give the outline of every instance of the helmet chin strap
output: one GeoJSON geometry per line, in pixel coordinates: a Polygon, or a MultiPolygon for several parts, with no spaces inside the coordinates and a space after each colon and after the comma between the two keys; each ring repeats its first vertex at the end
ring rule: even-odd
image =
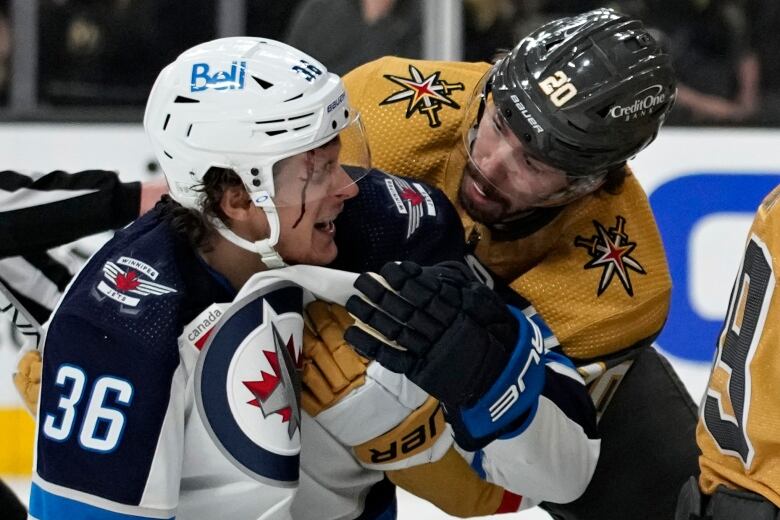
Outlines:
{"type": "Polygon", "coordinates": [[[274,205],[266,203],[262,206],[258,206],[264,211],[267,217],[271,234],[269,238],[253,242],[239,236],[225,225],[221,220],[217,219],[213,222],[219,234],[228,241],[241,248],[248,251],[259,254],[263,263],[270,269],[286,267],[287,265],[279,254],[274,248],[279,239],[280,233],[280,222],[274,205]]]}

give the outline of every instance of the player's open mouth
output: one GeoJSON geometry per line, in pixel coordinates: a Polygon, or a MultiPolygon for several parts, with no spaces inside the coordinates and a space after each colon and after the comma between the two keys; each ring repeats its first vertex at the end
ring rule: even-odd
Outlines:
{"type": "Polygon", "coordinates": [[[487,198],[485,191],[480,184],[476,180],[472,178],[473,183],[474,185],[474,189],[482,196],[486,198],[487,198]]]}
{"type": "Polygon", "coordinates": [[[325,221],[317,222],[314,226],[316,230],[329,234],[333,234],[335,231],[335,225],[333,220],[327,220],[325,221]]]}
{"type": "Polygon", "coordinates": [[[476,202],[487,203],[496,203],[495,196],[494,197],[495,190],[491,187],[485,184],[473,174],[468,177],[472,190],[472,198],[474,198],[476,202]]]}

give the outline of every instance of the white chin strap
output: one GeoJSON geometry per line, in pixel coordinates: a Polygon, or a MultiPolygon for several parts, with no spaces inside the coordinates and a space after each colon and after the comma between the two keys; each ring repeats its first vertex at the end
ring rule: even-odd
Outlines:
{"type": "Polygon", "coordinates": [[[282,258],[274,248],[279,239],[280,233],[280,225],[278,215],[274,205],[265,203],[263,206],[256,206],[264,211],[267,217],[271,234],[269,238],[264,239],[254,242],[250,241],[239,236],[226,226],[221,220],[217,219],[213,222],[219,234],[228,241],[241,248],[251,252],[259,254],[263,263],[270,269],[286,267],[287,265],[282,258]]]}

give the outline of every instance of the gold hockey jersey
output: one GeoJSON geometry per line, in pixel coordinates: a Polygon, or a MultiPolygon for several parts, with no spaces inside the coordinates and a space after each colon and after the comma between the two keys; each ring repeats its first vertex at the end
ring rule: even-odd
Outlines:
{"type": "Polygon", "coordinates": [[[780,507],[780,400],[777,390],[780,379],[780,295],[775,293],[780,267],[780,208],[777,203],[780,192],[779,185],[764,200],[759,208],[749,233],[741,266],[736,278],[706,393],[701,404],[697,440],[701,452],[700,463],[701,469],[700,486],[706,494],[712,494],[718,485],[746,489],[762,495],[780,507]]]}
{"type": "Polygon", "coordinates": [[[463,138],[465,111],[476,85],[489,68],[489,64],[411,60],[387,56],[355,69],[344,77],[351,104],[359,110],[367,133],[373,166],[392,173],[421,179],[444,190],[460,213],[467,235],[481,237],[476,249],[477,257],[521,294],[531,301],[558,337],[566,354],[574,358],[588,359],[614,353],[653,337],[663,325],[668,309],[671,284],[662,243],[645,194],[634,177],[629,175],[619,195],[603,193],[592,194],[565,207],[550,222],[526,236],[508,239],[488,228],[472,221],[458,203],[457,193],[466,160],[463,138]]]}

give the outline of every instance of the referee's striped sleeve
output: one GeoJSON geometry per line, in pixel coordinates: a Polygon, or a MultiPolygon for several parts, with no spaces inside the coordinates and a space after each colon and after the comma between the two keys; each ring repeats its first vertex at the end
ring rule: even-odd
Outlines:
{"type": "Polygon", "coordinates": [[[12,171],[0,171],[0,258],[37,252],[73,241],[88,235],[124,226],[137,217],[139,212],[141,186],[140,182],[122,183],[115,172],[100,170],[90,170],[76,173],[58,171],[42,174],[27,175],[12,171]]]}

